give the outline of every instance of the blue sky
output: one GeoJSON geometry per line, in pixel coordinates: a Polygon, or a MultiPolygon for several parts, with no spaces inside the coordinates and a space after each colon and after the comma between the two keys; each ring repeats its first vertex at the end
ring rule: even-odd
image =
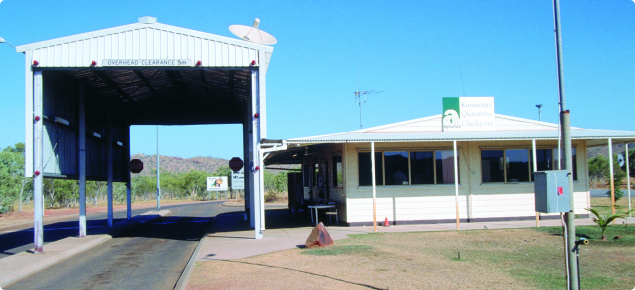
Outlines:
{"type": "MultiPolygon", "coordinates": [[[[0,36],[15,46],[132,23],[142,16],[154,16],[162,23],[232,37],[227,26],[234,24],[250,25],[256,17],[261,19],[260,27],[278,39],[267,75],[268,138],[279,139],[325,134],[359,129],[359,106],[354,100],[354,91],[383,90],[362,106],[364,128],[441,114],[443,97],[473,96],[494,96],[497,113],[532,119],[538,119],[536,104],[543,104],[542,121],[558,122],[558,101],[552,0],[452,1],[321,1],[317,3],[302,1],[102,1],[95,2],[61,0],[55,1],[5,0],[0,3],[0,36]]],[[[566,107],[571,111],[572,125],[585,128],[635,131],[635,115],[629,110],[635,91],[635,5],[633,0],[593,1],[561,0],[561,9],[566,107]]],[[[242,156],[241,125],[218,126],[161,127],[161,154],[184,157],[209,156],[228,158],[242,156]]],[[[24,56],[5,44],[0,44],[0,149],[24,140],[24,56]]],[[[131,152],[156,154],[156,126],[134,126],[131,152]]]]}

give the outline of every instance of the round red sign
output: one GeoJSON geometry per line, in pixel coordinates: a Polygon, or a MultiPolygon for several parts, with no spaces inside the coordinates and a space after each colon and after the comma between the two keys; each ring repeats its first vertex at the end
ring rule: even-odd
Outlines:
{"type": "Polygon", "coordinates": [[[140,173],[143,169],[143,163],[141,160],[137,159],[134,159],[129,162],[129,170],[133,173],[140,173]]]}
{"type": "Polygon", "coordinates": [[[242,169],[244,164],[242,160],[238,157],[233,157],[229,162],[229,167],[234,171],[238,171],[242,169]]]}

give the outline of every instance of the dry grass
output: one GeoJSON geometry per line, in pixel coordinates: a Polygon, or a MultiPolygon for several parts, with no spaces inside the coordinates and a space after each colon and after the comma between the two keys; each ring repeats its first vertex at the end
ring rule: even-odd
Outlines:
{"type": "MultiPolygon", "coordinates": [[[[612,203],[610,198],[606,197],[592,197],[591,200],[591,206],[595,209],[601,214],[612,214],[612,203]]],[[[628,197],[626,193],[622,198],[616,201],[616,213],[622,213],[627,212],[629,208],[628,205],[628,197]]],[[[635,209],[635,191],[631,191],[631,208],[635,209]]]]}
{"type": "MultiPolygon", "coordinates": [[[[23,212],[18,211],[19,206],[15,206],[15,211],[3,214],[0,214],[0,228],[9,227],[33,222],[33,217],[34,211],[33,202],[28,205],[23,205],[23,212]]],[[[77,215],[79,212],[79,207],[75,207],[73,208],[45,208],[45,213],[44,220],[45,222],[51,219],[59,218],[65,216],[77,215]]],[[[92,202],[88,202],[86,208],[87,215],[88,214],[105,211],[107,210],[107,201],[99,201],[96,206],[93,206],[92,202]]],[[[146,201],[135,201],[132,205],[132,209],[145,208],[152,208],[156,206],[156,200],[150,200],[146,201]]],[[[181,203],[196,202],[189,200],[161,200],[161,205],[177,204],[181,203]]],[[[126,210],[126,204],[113,205],[113,210],[126,210]]]]}

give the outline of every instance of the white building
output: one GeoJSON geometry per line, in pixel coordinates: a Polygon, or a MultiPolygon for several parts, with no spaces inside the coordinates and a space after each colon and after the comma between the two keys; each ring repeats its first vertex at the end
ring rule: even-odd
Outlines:
{"type": "MultiPolygon", "coordinates": [[[[349,132],[301,138],[287,139],[288,149],[273,154],[265,160],[265,164],[302,164],[304,195],[302,203],[315,203],[324,198],[339,201],[339,219],[349,225],[368,225],[373,223],[371,160],[371,141],[374,145],[376,161],[377,220],[382,221],[387,217],[390,222],[397,224],[454,222],[458,213],[461,222],[536,219],[538,215],[535,210],[533,172],[558,169],[559,128],[557,124],[493,114],[494,127],[492,131],[472,132],[442,132],[442,115],[434,116],[349,132]],[[457,145],[459,183],[455,188],[454,161],[454,141],[457,145]]],[[[587,148],[635,141],[635,132],[572,128],[574,196],[576,216],[588,217],[590,204],[587,159],[587,148]]]]}

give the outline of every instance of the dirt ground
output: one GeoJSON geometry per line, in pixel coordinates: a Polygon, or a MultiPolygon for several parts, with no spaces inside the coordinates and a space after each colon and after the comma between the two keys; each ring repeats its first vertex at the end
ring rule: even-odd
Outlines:
{"type": "MultiPolygon", "coordinates": [[[[310,249],[293,249],[238,260],[224,261],[198,262],[188,285],[188,289],[245,289],[254,287],[266,289],[446,289],[535,289],[540,288],[528,279],[522,279],[511,273],[507,259],[490,259],[487,252],[494,251],[512,254],[521,245],[539,246],[539,240],[555,238],[530,230],[500,230],[479,234],[484,231],[462,232],[442,232],[356,235],[348,239],[337,241],[332,251],[328,250],[324,253],[310,249]]],[[[562,240],[556,238],[553,242],[557,243],[562,240]]]]}
{"type": "MultiPolygon", "coordinates": [[[[333,247],[322,249],[293,249],[231,261],[213,261],[197,262],[186,289],[429,289],[564,289],[566,285],[562,236],[534,229],[510,229],[505,230],[484,230],[440,232],[426,232],[354,235],[347,239],[336,241],[333,247]]],[[[582,289],[631,289],[635,284],[635,248],[631,246],[616,246],[609,242],[593,242],[581,249],[582,289]]]]}

